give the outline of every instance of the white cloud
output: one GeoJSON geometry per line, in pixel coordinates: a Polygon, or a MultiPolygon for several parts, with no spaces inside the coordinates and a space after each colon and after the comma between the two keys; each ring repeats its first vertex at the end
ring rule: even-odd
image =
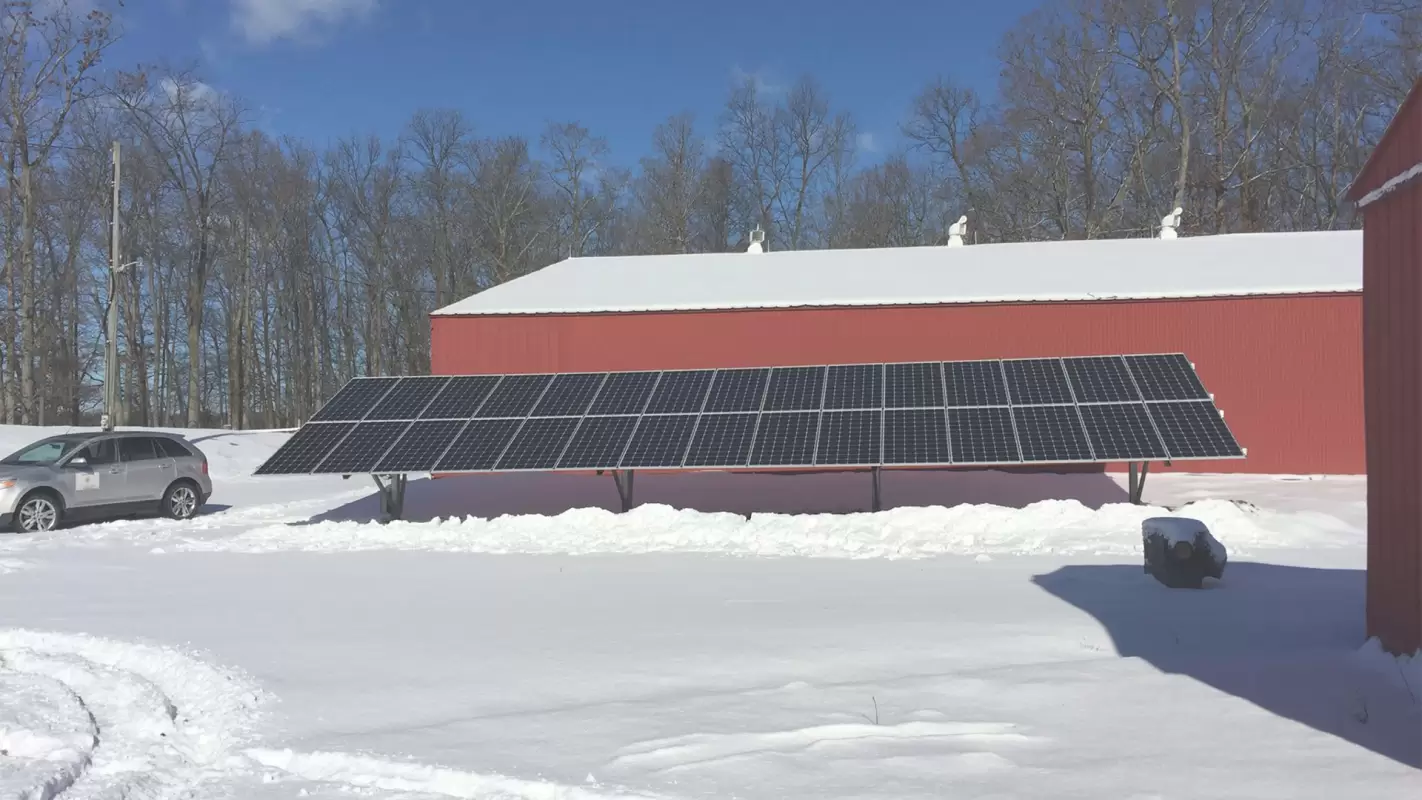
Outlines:
{"type": "Polygon", "coordinates": [[[736,64],[731,71],[734,84],[742,84],[748,79],[754,82],[758,94],[769,97],[779,96],[785,93],[788,88],[785,84],[775,81],[768,70],[746,70],[736,64]]]}
{"type": "Polygon", "coordinates": [[[856,135],[856,147],[860,152],[871,153],[877,153],[880,149],[873,132],[863,132],[856,135]]]}
{"type": "Polygon", "coordinates": [[[322,28],[337,25],[351,19],[359,19],[371,13],[379,0],[232,0],[232,13],[234,26],[251,42],[264,45],[283,38],[298,38],[311,35],[322,28]]]}

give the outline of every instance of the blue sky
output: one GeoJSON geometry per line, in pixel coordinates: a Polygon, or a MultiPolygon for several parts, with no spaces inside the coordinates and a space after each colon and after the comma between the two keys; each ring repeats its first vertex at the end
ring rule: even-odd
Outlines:
{"type": "Polygon", "coordinates": [[[943,0],[893,0],[879,5],[831,0],[723,0],[713,4],[647,0],[487,2],[483,0],[129,0],[118,14],[124,37],[109,58],[114,67],[141,61],[197,66],[203,81],[245,99],[256,122],[272,133],[298,136],[319,145],[351,133],[395,136],[415,109],[445,106],[463,111],[481,134],[524,134],[535,138],[548,120],[577,121],[609,139],[615,162],[631,163],[646,152],[653,127],[672,113],[693,111],[703,134],[709,132],[735,76],[753,74],[774,92],[805,72],[818,77],[837,106],[854,112],[871,153],[891,149],[912,96],[933,76],[943,74],[991,93],[998,82],[997,44],[1003,31],[1038,4],[1033,0],[966,3],[943,0]]]}

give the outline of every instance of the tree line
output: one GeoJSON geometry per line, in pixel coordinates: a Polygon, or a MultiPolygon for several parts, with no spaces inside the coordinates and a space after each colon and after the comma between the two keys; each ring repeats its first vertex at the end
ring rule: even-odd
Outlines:
{"type": "Polygon", "coordinates": [[[599,134],[574,121],[551,122],[538,137],[486,133],[459,110],[417,110],[398,138],[350,137],[322,147],[257,130],[242,100],[205,84],[194,70],[110,63],[106,56],[119,34],[109,13],[57,0],[2,0],[0,74],[4,211],[0,223],[0,422],[31,424],[91,424],[99,411],[110,282],[111,142],[123,148],[121,251],[129,265],[118,275],[120,424],[255,427],[291,425],[305,419],[350,376],[428,370],[430,310],[568,257],[743,250],[751,228],[763,229],[769,249],[882,247],[943,244],[950,224],[966,213],[971,243],[1150,235],[1173,206],[1185,208],[1182,234],[1330,229],[1357,224],[1342,196],[1422,68],[1422,7],[1411,0],[1050,0],[1002,36],[1000,85],[992,96],[953,81],[951,48],[945,48],[944,75],[926,80],[885,152],[872,151],[851,115],[810,75],[779,91],[751,78],[729,85],[723,110],[711,120],[676,113],[651,132],[647,154],[628,169],[599,134]]]}

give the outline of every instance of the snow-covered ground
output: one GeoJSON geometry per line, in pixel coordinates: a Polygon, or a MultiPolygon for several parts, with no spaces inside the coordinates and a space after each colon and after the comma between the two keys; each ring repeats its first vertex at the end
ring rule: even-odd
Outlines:
{"type": "MultiPolygon", "coordinates": [[[[0,797],[387,797],[391,798],[830,797],[1409,797],[1422,787],[1422,659],[1393,659],[1363,641],[1364,485],[1361,480],[1152,475],[1145,496],[1167,508],[1130,508],[1114,475],[888,474],[883,483],[888,512],[867,515],[867,476],[639,475],[637,510],[617,516],[609,477],[515,476],[411,482],[407,522],[379,527],[368,484],[336,478],[256,479],[249,474],[285,437],[284,432],[190,432],[209,456],[217,489],[207,514],[188,524],[135,519],[0,542],[0,797]],[[1166,590],[1140,570],[1140,519],[1170,512],[1202,518],[1231,551],[1224,580],[1198,592],[1166,590]]],[[[0,427],[0,449],[8,452],[38,435],[34,429],[0,427]]]]}

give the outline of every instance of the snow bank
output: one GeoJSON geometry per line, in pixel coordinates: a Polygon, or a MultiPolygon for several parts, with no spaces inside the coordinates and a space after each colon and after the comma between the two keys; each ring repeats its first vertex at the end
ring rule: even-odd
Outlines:
{"type": "Polygon", "coordinates": [[[1359,650],[1356,655],[1359,662],[1368,670],[1379,675],[1394,685],[1399,685],[1407,691],[1418,705],[1422,707],[1422,649],[1411,655],[1394,656],[1383,649],[1381,641],[1373,636],[1359,650]]]}
{"type": "MultiPolygon", "coordinates": [[[[257,527],[228,538],[182,541],[178,550],[253,553],[397,550],[485,553],[582,554],[697,553],[742,556],[790,556],[836,558],[921,558],[941,555],[1046,554],[1138,555],[1142,521],[1167,513],[1165,509],[1116,503],[1094,510],[1074,500],[1050,500],[1015,509],[988,504],[896,509],[877,513],[803,515],[706,513],[657,505],[642,506],[622,515],[599,509],[574,509],[555,516],[528,515],[382,524],[338,521],[257,527]]],[[[1190,503],[1176,513],[1201,520],[1236,552],[1275,547],[1325,547],[1356,543],[1356,533],[1335,519],[1314,513],[1296,515],[1247,509],[1225,500],[1190,503]]]]}

